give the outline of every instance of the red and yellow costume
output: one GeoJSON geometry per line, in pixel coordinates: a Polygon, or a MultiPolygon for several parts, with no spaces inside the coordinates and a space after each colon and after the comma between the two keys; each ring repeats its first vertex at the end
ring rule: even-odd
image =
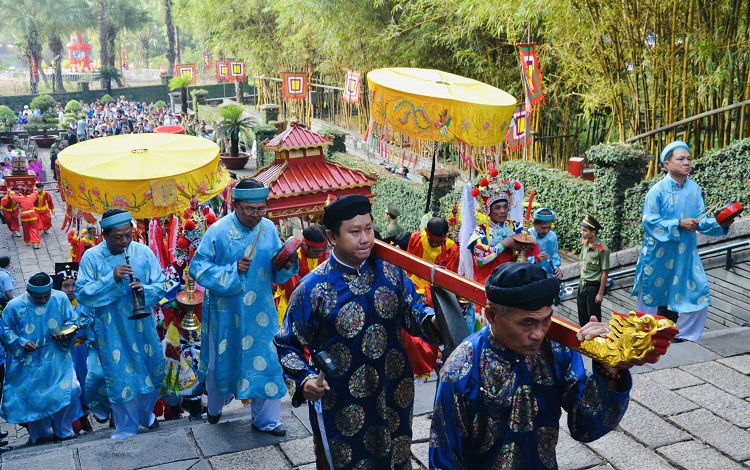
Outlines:
{"type": "Polygon", "coordinates": [[[10,197],[11,190],[0,200],[0,206],[9,229],[14,235],[20,232],[19,213],[19,206],[17,202],[10,197]]]}
{"type": "Polygon", "coordinates": [[[20,219],[23,231],[24,240],[27,244],[31,244],[38,247],[40,243],[40,235],[37,214],[35,209],[35,205],[39,195],[35,191],[25,195],[13,192],[10,192],[10,197],[18,203],[20,207],[20,219]]]}
{"type": "MultiPolygon", "coordinates": [[[[308,258],[302,246],[297,251],[299,262],[299,271],[297,275],[293,276],[286,282],[277,286],[274,296],[276,301],[279,323],[280,327],[283,321],[288,303],[292,293],[298,282],[320,264],[328,259],[329,255],[328,250],[320,258],[308,258]]],[[[314,242],[303,238],[303,243],[308,247],[314,249],[321,249],[327,247],[328,241],[318,242],[314,242]]]]}
{"type": "Polygon", "coordinates": [[[70,256],[73,262],[79,262],[86,250],[95,246],[101,242],[101,238],[97,235],[95,227],[90,227],[92,228],[82,230],[79,237],[76,233],[75,229],[70,230],[68,234],[68,239],[70,246],[70,256]]]}
{"type": "Polygon", "coordinates": [[[38,197],[34,205],[38,220],[39,230],[47,231],[52,229],[52,219],[51,217],[55,210],[54,203],[50,193],[43,191],[41,193],[37,193],[38,197]]]}
{"type": "MultiPolygon", "coordinates": [[[[458,245],[452,240],[444,236],[438,237],[431,234],[426,229],[412,234],[406,251],[434,264],[444,267],[454,272],[458,271],[459,257],[458,245]],[[441,245],[437,247],[432,247],[429,242],[430,238],[436,241],[442,241],[441,245]]],[[[401,335],[415,376],[421,376],[428,375],[435,367],[438,355],[438,346],[430,344],[420,338],[411,336],[402,328],[401,335]]],[[[410,277],[414,283],[418,293],[424,294],[428,305],[433,306],[429,281],[413,275],[410,277]]]]}

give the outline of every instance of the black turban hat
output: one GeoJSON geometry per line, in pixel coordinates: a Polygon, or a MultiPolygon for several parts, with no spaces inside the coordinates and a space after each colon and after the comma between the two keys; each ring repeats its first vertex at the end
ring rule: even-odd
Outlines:
{"type": "Polygon", "coordinates": [[[551,306],[560,289],[560,282],[555,276],[549,276],[543,268],[535,264],[508,262],[497,267],[485,282],[485,289],[488,300],[494,304],[531,311],[535,311],[547,306],[551,306]]]}
{"type": "Polygon", "coordinates": [[[322,221],[324,226],[329,229],[336,222],[349,220],[359,215],[369,214],[371,211],[371,204],[368,198],[362,195],[347,195],[334,200],[325,207],[322,221]]]}

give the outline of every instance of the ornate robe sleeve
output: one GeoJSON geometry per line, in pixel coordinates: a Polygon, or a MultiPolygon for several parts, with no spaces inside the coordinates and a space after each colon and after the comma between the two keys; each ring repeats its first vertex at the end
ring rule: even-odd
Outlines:
{"type": "Polygon", "coordinates": [[[2,330],[3,343],[8,351],[16,358],[20,358],[24,353],[24,346],[29,340],[21,336],[17,333],[18,329],[18,313],[14,305],[9,304],[2,312],[2,330]]]}
{"type": "Polygon", "coordinates": [[[104,273],[100,273],[100,269],[97,265],[99,261],[92,251],[87,251],[81,259],[79,273],[75,285],[75,294],[78,301],[84,305],[91,308],[96,308],[106,306],[119,300],[128,293],[123,282],[116,282],[114,278],[114,270],[104,273]]]}
{"type": "Polygon", "coordinates": [[[312,368],[305,355],[304,351],[310,337],[313,308],[307,290],[307,284],[300,281],[291,296],[284,321],[274,340],[286,383],[292,402],[292,406],[297,407],[304,403],[305,399],[302,393],[302,386],[307,379],[317,377],[318,372],[312,368]]]}
{"type": "Polygon", "coordinates": [[[623,392],[608,390],[603,380],[596,370],[588,377],[586,373],[581,355],[565,347],[560,347],[555,353],[556,371],[562,392],[561,404],[568,414],[568,425],[571,437],[581,442],[590,442],[600,438],[612,430],[618,425],[628,406],[630,390],[632,386],[632,379],[629,371],[624,372],[627,383],[627,390],[623,392]]]}
{"type": "Polygon", "coordinates": [[[417,293],[416,288],[413,282],[402,269],[397,268],[400,276],[402,307],[402,314],[403,321],[402,325],[410,335],[420,337],[430,343],[437,344],[441,343],[439,333],[436,328],[432,325],[432,319],[435,311],[424,303],[424,296],[417,293]]]}
{"type": "Polygon", "coordinates": [[[237,270],[237,259],[228,264],[219,264],[219,257],[224,254],[217,254],[218,242],[217,233],[208,229],[192,259],[189,270],[190,276],[194,278],[196,282],[216,295],[227,297],[238,295],[243,292],[243,283],[237,270]]]}
{"type": "Polygon", "coordinates": [[[468,247],[472,252],[478,266],[483,266],[492,262],[505,248],[501,242],[493,246],[490,245],[490,235],[486,234],[482,227],[477,227],[474,232],[469,241],[468,247]]]}
{"type": "MultiPolygon", "coordinates": [[[[467,464],[463,457],[465,452],[472,447],[467,426],[474,410],[470,409],[471,397],[476,394],[470,386],[473,382],[471,371],[473,350],[473,344],[466,341],[457,347],[446,362],[440,373],[430,432],[429,463],[431,468],[443,470],[465,470],[467,464]]],[[[476,395],[474,401],[478,402],[482,398],[476,395]]]]}

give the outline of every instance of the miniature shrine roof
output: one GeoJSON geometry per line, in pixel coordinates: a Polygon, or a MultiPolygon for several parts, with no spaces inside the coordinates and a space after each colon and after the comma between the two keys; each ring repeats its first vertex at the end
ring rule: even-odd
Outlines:
{"type": "Polygon", "coordinates": [[[302,127],[297,124],[291,124],[286,130],[272,139],[264,145],[264,150],[284,150],[324,146],[331,145],[331,141],[327,139],[322,135],[314,132],[302,127]]]}
{"type": "Polygon", "coordinates": [[[269,199],[295,196],[321,192],[330,193],[337,190],[360,187],[370,187],[376,183],[376,179],[362,172],[337,165],[323,158],[308,157],[279,161],[260,170],[254,177],[268,186],[270,191],[269,199]]]}

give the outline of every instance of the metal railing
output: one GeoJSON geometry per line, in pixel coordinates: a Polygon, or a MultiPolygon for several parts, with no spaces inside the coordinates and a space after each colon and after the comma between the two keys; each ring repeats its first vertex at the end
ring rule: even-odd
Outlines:
{"type": "MultiPolygon", "coordinates": [[[[724,269],[728,270],[732,268],[734,264],[732,258],[732,254],[733,250],[750,246],[750,240],[715,248],[712,248],[698,253],[701,259],[708,256],[726,251],[726,256],[724,269]]],[[[609,274],[608,277],[607,286],[610,286],[615,280],[633,275],[634,275],[636,271],[635,267],[630,269],[624,270],[609,274]]],[[[580,280],[576,282],[568,283],[564,283],[564,289],[575,288],[580,284],[580,280]]]]}

